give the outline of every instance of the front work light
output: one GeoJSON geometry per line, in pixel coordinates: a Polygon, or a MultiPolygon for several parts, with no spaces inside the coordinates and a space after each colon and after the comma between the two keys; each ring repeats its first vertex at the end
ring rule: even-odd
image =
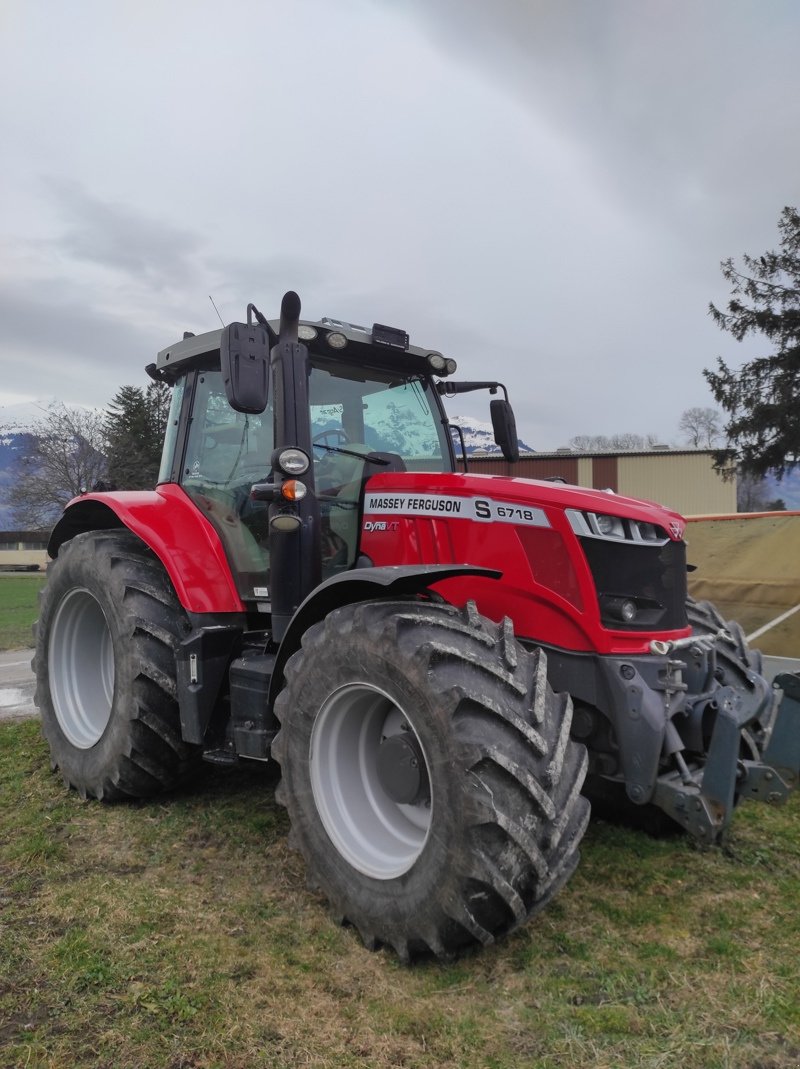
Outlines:
{"type": "Polygon", "coordinates": [[[297,476],[304,474],[308,469],[310,464],[309,458],[304,451],[296,447],[290,447],[278,451],[273,460],[274,465],[278,467],[282,473],[286,475],[297,476]]]}
{"type": "Polygon", "coordinates": [[[620,596],[606,595],[601,595],[600,602],[602,615],[625,624],[630,624],[634,622],[638,614],[638,606],[633,599],[620,596]]]}

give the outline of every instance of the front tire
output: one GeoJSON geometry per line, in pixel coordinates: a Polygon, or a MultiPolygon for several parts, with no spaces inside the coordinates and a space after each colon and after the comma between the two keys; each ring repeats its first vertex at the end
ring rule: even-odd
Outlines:
{"type": "Polygon", "coordinates": [[[41,597],[33,666],[36,677],[36,696],[54,770],[59,768],[66,784],[84,796],[110,801],[144,797],[172,788],[186,778],[199,756],[199,748],[184,743],[180,733],[174,650],[189,626],[162,564],[132,532],[84,532],[63,545],[48,571],[48,580],[41,597]]]}
{"type": "Polygon", "coordinates": [[[274,708],[282,726],[272,748],[283,774],[277,797],[289,810],[293,844],[304,856],[312,882],[327,896],[339,921],[355,924],[366,946],[391,945],[403,961],[428,952],[447,959],[470,945],[491,943],[535,914],[567,880],[579,861],[578,847],[588,821],[588,803],[579,795],[586,768],[585,749],[570,739],[571,703],[547,685],[545,654],[526,652],[514,639],[509,620],[499,627],[479,616],[473,604],[462,610],[436,602],[367,602],[339,608],[305,634],[302,647],[286,664],[286,685],[274,708]]]}

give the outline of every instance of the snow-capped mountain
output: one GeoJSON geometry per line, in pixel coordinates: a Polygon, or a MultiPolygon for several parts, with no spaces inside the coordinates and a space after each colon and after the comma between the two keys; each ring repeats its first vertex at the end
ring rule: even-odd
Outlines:
{"type": "Polygon", "coordinates": [[[0,429],[0,530],[9,530],[14,528],[11,511],[7,504],[7,494],[11,482],[14,463],[20,451],[27,443],[28,433],[24,431],[14,432],[5,432],[0,429]]]}
{"type": "MultiPolygon", "coordinates": [[[[501,451],[495,442],[493,429],[490,422],[485,422],[468,417],[450,417],[449,421],[452,425],[460,427],[464,440],[467,455],[478,454],[492,454],[499,455],[501,451]]],[[[519,439],[520,454],[533,453],[534,449],[519,439]]],[[[453,437],[456,450],[460,450],[459,436],[455,433],[453,437]]]]}
{"type": "Polygon", "coordinates": [[[13,476],[14,462],[20,451],[28,446],[31,429],[46,418],[49,407],[57,401],[51,397],[28,402],[0,405],[0,530],[15,530],[12,513],[7,501],[8,490],[13,476]]]}

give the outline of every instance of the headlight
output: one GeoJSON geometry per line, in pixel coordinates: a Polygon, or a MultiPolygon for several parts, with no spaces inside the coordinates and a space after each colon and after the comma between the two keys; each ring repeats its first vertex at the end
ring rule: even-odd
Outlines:
{"type": "Polygon", "coordinates": [[[309,458],[303,450],[295,447],[290,447],[279,451],[273,462],[280,469],[283,474],[294,476],[302,475],[308,470],[310,463],[309,458]]]}
{"type": "Polygon", "coordinates": [[[662,539],[657,529],[653,524],[644,522],[637,522],[636,527],[642,541],[652,542],[661,541],[662,539]]]}
{"type": "Polygon", "coordinates": [[[625,531],[623,523],[619,517],[603,514],[590,514],[590,520],[594,520],[598,533],[604,537],[625,538],[625,531]]]}

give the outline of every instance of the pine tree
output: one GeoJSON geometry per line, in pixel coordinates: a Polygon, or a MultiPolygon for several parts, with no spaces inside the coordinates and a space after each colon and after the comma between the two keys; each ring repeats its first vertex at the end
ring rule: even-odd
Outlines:
{"type": "Polygon", "coordinates": [[[153,383],[145,390],[135,386],[122,386],[109,405],[104,422],[107,445],[109,482],[118,489],[151,489],[156,485],[160,463],[162,446],[169,408],[170,390],[162,383],[153,383]]]}
{"type": "MultiPolygon", "coordinates": [[[[740,468],[752,476],[762,476],[773,470],[779,477],[800,463],[800,214],[794,207],[784,207],[779,220],[780,250],[757,256],[743,255],[743,268],[738,270],[731,258],[721,262],[722,273],[733,289],[725,312],[710,304],[710,313],[719,327],[740,341],[751,335],[762,335],[774,350],[770,355],[756,357],[734,371],[719,357],[716,371],[705,369],[704,375],[716,400],[729,416],[725,431],[728,441],[735,449],[740,468]]],[[[719,452],[717,464],[729,462],[730,454],[719,452]]]]}

